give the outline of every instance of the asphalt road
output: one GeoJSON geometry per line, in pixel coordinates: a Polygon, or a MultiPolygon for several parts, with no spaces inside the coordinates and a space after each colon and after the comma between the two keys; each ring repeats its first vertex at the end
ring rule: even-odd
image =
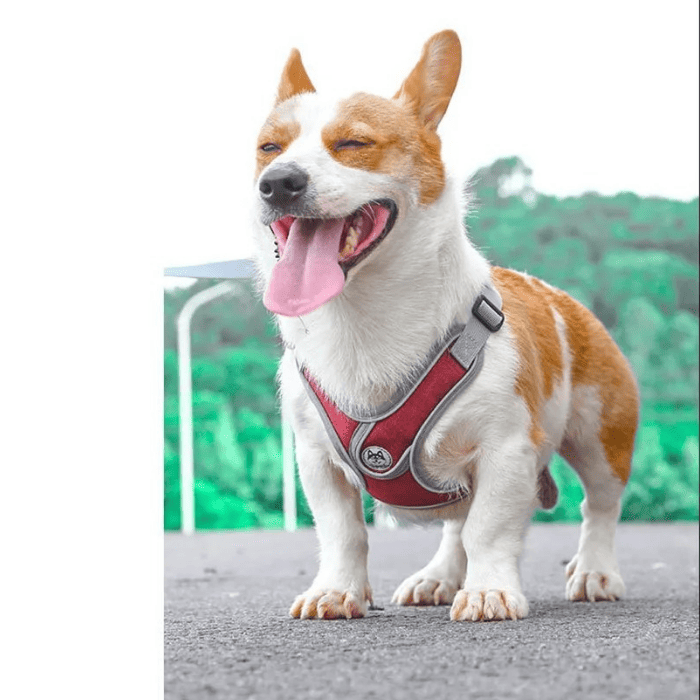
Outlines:
{"type": "Polygon", "coordinates": [[[388,698],[440,700],[444,698],[533,698],[537,700],[612,699],[682,700],[698,696],[698,524],[622,525],[618,534],[618,554],[628,593],[625,600],[614,603],[570,603],[564,600],[564,562],[575,553],[579,526],[539,524],[530,529],[521,568],[524,590],[530,602],[530,616],[522,621],[459,623],[449,621],[449,608],[404,608],[389,604],[396,585],[427,562],[439,542],[439,529],[371,530],[370,535],[370,575],[377,609],[361,620],[292,620],[287,611],[295,595],[305,590],[315,573],[316,549],[314,531],[209,533],[187,537],[167,533],[165,540],[165,700],[194,700],[215,698],[278,699],[388,698]]]}

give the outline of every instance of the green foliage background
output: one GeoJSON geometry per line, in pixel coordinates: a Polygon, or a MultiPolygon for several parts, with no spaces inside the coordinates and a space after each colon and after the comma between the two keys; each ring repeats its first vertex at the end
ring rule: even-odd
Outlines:
{"type": "MultiPolygon", "coordinates": [[[[632,363],[639,381],[643,403],[632,474],[623,502],[622,520],[693,520],[698,518],[698,200],[683,202],[624,193],[608,197],[591,192],[579,197],[558,198],[539,194],[529,185],[531,172],[519,158],[501,159],[476,173],[467,187],[472,204],[467,223],[472,241],[495,264],[531,273],[566,291],[590,308],[605,324],[632,363]]],[[[204,305],[194,317],[192,331],[196,525],[198,529],[276,528],[282,526],[281,435],[275,380],[281,350],[273,322],[247,281],[236,281],[234,295],[204,305]]],[[[188,289],[165,292],[165,497],[164,528],[180,528],[176,317],[187,299],[214,282],[202,279],[188,289]]],[[[550,467],[560,490],[559,502],[553,510],[537,512],[536,521],[577,521],[583,493],[576,474],[557,456],[550,467]]],[[[299,524],[310,525],[313,520],[298,486],[299,524]]],[[[367,518],[372,521],[371,499],[366,496],[367,518]]]]}

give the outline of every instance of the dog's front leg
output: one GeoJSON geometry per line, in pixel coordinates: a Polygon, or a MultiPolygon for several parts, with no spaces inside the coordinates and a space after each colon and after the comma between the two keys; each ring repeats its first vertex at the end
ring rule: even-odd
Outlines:
{"type": "Polygon", "coordinates": [[[318,618],[327,619],[364,617],[372,598],[367,569],[368,540],[360,492],[347,479],[341,469],[333,464],[322,450],[297,444],[297,455],[301,482],[315,521],[317,534],[320,545],[320,563],[318,573],[309,589],[296,598],[289,613],[296,618],[318,618]]]}
{"type": "Polygon", "coordinates": [[[486,452],[479,463],[476,477],[474,498],[462,534],[462,538],[468,561],[466,578],[462,589],[456,593],[451,610],[451,619],[471,621],[517,619],[528,616],[528,603],[521,590],[518,561],[522,548],[525,531],[536,504],[536,473],[534,452],[529,444],[518,440],[503,444],[496,452],[486,452]]]}

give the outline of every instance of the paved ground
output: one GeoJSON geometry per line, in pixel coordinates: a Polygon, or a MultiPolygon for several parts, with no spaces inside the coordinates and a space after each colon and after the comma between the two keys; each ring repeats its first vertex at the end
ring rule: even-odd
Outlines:
{"type": "Polygon", "coordinates": [[[377,607],[366,619],[349,621],[300,621],[289,618],[287,611],[295,595],[305,589],[315,573],[316,546],[313,531],[198,534],[190,538],[168,533],[165,542],[165,700],[197,700],[205,698],[295,699],[300,698],[431,698],[532,698],[537,700],[612,699],[682,700],[698,696],[698,524],[682,525],[621,525],[618,541],[621,568],[628,590],[628,599],[615,603],[568,603],[563,599],[564,575],[562,563],[575,552],[579,528],[560,525],[536,525],[530,531],[522,564],[523,585],[530,602],[530,615],[525,621],[489,623],[450,623],[448,608],[401,608],[388,603],[395,587],[406,576],[426,563],[439,541],[438,529],[371,530],[370,534],[370,571],[377,607]]]}

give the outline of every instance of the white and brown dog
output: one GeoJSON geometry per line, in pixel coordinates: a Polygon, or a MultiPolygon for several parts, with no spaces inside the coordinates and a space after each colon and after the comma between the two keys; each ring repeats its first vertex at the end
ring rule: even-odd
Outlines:
{"type": "Polygon", "coordinates": [[[552,506],[557,491],[546,468],[555,450],[578,472],[585,488],[582,531],[578,551],[566,568],[566,597],[571,600],[617,600],[625,590],[616,559],[614,537],[623,489],[629,475],[638,415],[638,393],[635,379],[622,353],[596,318],[568,295],[526,274],[491,266],[470,243],[464,229],[460,186],[446,176],[437,129],[455,89],[462,59],[457,34],[444,30],[427,41],[420,60],[392,99],[361,93],[331,104],[316,92],[295,49],[284,68],[274,109],[261,130],[257,152],[257,212],[256,251],[265,306],[276,314],[286,349],[280,373],[282,400],[293,421],[301,482],[314,516],[320,545],[320,567],[311,587],[293,602],[291,616],[305,618],[350,618],[364,616],[372,599],[367,570],[368,541],[361,500],[362,487],[412,520],[443,520],[443,541],[431,562],[399,585],[393,601],[402,605],[451,605],[452,620],[514,620],[528,615],[528,603],[522,592],[518,564],[527,525],[537,504],[552,506]]]}

